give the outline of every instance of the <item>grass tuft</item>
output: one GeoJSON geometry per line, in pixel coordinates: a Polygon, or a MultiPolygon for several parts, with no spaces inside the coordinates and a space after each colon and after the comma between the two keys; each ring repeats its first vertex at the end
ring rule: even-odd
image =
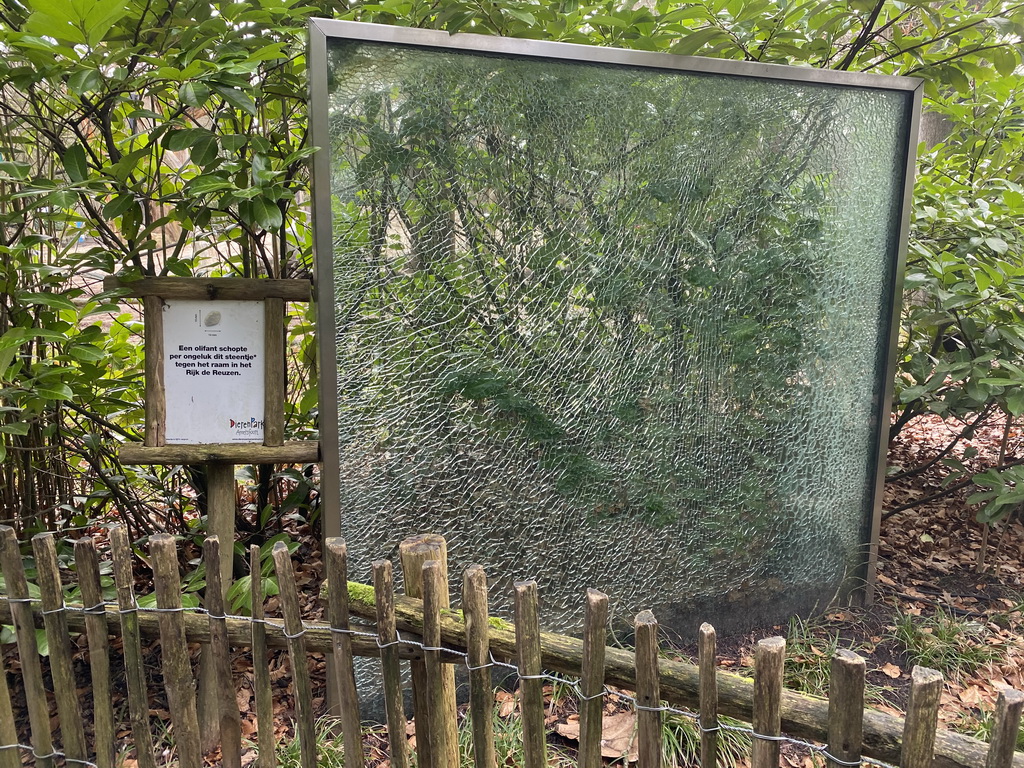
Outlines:
{"type": "Polygon", "coordinates": [[[1003,650],[1002,645],[990,645],[985,642],[986,631],[983,625],[956,617],[940,608],[930,617],[913,616],[908,614],[898,614],[892,636],[905,650],[906,655],[910,663],[934,669],[952,679],[971,674],[1002,656],[1003,650]]]}

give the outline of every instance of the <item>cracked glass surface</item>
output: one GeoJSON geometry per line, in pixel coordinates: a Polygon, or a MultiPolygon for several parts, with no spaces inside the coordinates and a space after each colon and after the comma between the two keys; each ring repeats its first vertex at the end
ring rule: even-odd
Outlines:
{"type": "Polygon", "coordinates": [[[454,594],[464,565],[479,562],[489,573],[494,611],[508,614],[513,580],[538,580],[546,627],[578,629],[586,587],[603,589],[623,618],[650,607],[663,622],[685,629],[706,620],[741,626],[829,600],[865,558],[872,501],[911,97],[906,92],[332,41],[329,110],[342,532],[349,545],[351,578],[369,582],[371,560],[393,556],[403,536],[431,532],[447,537],[454,594]]]}

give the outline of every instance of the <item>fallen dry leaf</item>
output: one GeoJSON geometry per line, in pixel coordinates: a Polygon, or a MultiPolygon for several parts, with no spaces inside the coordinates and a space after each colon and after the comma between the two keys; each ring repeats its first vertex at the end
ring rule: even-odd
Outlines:
{"type": "Polygon", "coordinates": [[[897,679],[902,675],[902,670],[896,665],[892,663],[885,663],[880,669],[881,672],[892,679],[897,679]]]}
{"type": "MultiPolygon", "coordinates": [[[[625,758],[628,762],[634,762],[638,760],[638,746],[636,738],[636,715],[631,712],[623,712],[611,715],[606,715],[602,721],[601,753],[603,757],[619,759],[625,758]]],[[[580,731],[580,725],[578,719],[556,724],[554,728],[555,732],[567,739],[579,741],[580,731]]]]}

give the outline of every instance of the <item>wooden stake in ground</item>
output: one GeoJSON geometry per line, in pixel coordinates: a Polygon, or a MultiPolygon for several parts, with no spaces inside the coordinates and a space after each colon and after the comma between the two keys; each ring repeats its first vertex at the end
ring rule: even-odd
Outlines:
{"type": "Polygon", "coordinates": [[[937,727],[938,713],[943,683],[942,675],[938,671],[916,665],[911,672],[911,686],[904,728],[900,764],[901,768],[931,768],[937,727]]]}
{"type": "Polygon", "coordinates": [[[606,634],[608,611],[608,595],[589,588],[587,592],[584,624],[583,651],[580,686],[583,699],[580,704],[579,768],[600,768],[602,761],[600,745],[602,732],[606,634]]]}
{"type": "Polygon", "coordinates": [[[134,580],[131,561],[131,552],[127,532],[123,526],[117,525],[110,528],[109,534],[120,621],[132,736],[140,768],[155,768],[154,751],[148,716],[149,709],[141,647],[138,607],[134,592],[134,580]]]}
{"type": "Polygon", "coordinates": [[[755,665],[752,722],[754,734],[751,755],[751,768],[778,768],[780,751],[779,741],[773,739],[781,734],[780,707],[784,669],[785,641],[781,636],[759,640],[755,652],[755,665]]]}
{"type": "Polygon", "coordinates": [[[699,688],[699,724],[701,728],[701,768],[716,768],[718,752],[718,696],[716,654],[717,638],[715,629],[709,623],[703,623],[699,629],[698,646],[699,688]]]}
{"type": "MultiPolygon", "coordinates": [[[[838,649],[832,661],[830,677],[828,723],[828,742],[827,747],[829,755],[844,763],[855,763],[860,760],[863,737],[863,714],[866,665],[864,659],[851,651],[838,649]]],[[[842,768],[841,764],[833,760],[832,765],[836,768],[842,768]]]]}
{"type": "Polygon", "coordinates": [[[52,768],[53,745],[50,731],[49,710],[39,656],[31,607],[28,602],[29,594],[18,543],[13,528],[0,525],[0,568],[3,572],[7,593],[11,601],[11,611],[14,623],[29,715],[33,751],[39,756],[36,761],[38,768],[52,768]]]}
{"type": "Polygon", "coordinates": [[[181,589],[176,549],[174,537],[168,534],[157,534],[150,538],[150,552],[153,564],[160,633],[163,672],[181,768],[202,768],[199,727],[196,706],[194,676],[188,652],[182,616],[181,589]]]}
{"type": "Polygon", "coordinates": [[[524,768],[546,768],[546,752],[540,634],[538,615],[538,595],[536,581],[515,582],[515,600],[514,604],[516,639],[518,648],[520,700],[524,747],[524,768]]]}
{"type": "Polygon", "coordinates": [[[111,696],[108,633],[100,580],[98,560],[94,542],[90,539],[79,539],[74,545],[76,568],[83,603],[89,652],[89,664],[92,688],[96,762],[99,768],[113,768],[115,759],[115,727],[111,696]]]}
{"type": "Polygon", "coordinates": [[[204,560],[207,572],[207,606],[211,641],[209,646],[210,654],[211,672],[217,681],[219,736],[221,747],[223,768],[241,768],[241,747],[240,714],[236,697],[236,687],[232,676],[230,650],[225,622],[225,601],[223,595],[229,590],[221,581],[221,575],[218,567],[221,545],[218,537],[210,536],[204,543],[204,560]]]}
{"type": "Polygon", "coordinates": [[[352,637],[348,632],[350,628],[350,618],[347,573],[347,546],[341,537],[333,537],[326,540],[326,564],[328,580],[328,607],[332,633],[333,662],[332,669],[337,693],[345,749],[344,756],[345,768],[362,768],[364,761],[361,739],[360,710],[354,671],[352,637]]]}
{"type": "Polygon", "coordinates": [[[394,608],[394,592],[392,566],[390,560],[379,560],[372,563],[375,605],[385,701],[391,768],[406,768],[409,762],[405,732],[407,723],[404,714],[401,687],[401,673],[397,649],[398,642],[394,608]]]}
{"type": "Polygon", "coordinates": [[[652,612],[643,610],[634,620],[636,652],[635,650],[638,749],[638,768],[659,768],[661,764],[662,746],[662,738],[658,665],[658,624],[652,612]]]}
{"type": "Polygon", "coordinates": [[[288,548],[282,541],[274,545],[272,553],[278,580],[279,597],[288,645],[296,710],[296,729],[299,740],[301,768],[317,768],[317,747],[315,738],[314,717],[312,710],[312,693],[305,639],[305,628],[301,619],[297,587],[288,548]]]}
{"type": "MultiPolygon", "coordinates": [[[[417,728],[421,728],[425,723],[428,734],[433,728],[444,728],[446,732],[442,739],[445,744],[458,745],[454,668],[446,664],[440,672],[441,698],[437,701],[445,703],[434,712],[429,705],[430,696],[425,664],[421,662],[411,662],[414,713],[417,728]]],[[[450,606],[447,587],[448,572],[447,561],[447,545],[444,538],[433,533],[405,538],[399,546],[406,595],[417,598],[423,598],[422,569],[425,562],[439,561],[445,588],[441,596],[441,608],[446,609],[450,606]]],[[[417,737],[417,768],[444,768],[457,758],[456,751],[440,757],[438,763],[434,758],[431,739],[417,737]]]]}
{"type": "Polygon", "coordinates": [[[419,737],[417,743],[424,736],[431,740],[431,751],[435,768],[459,768],[458,740],[451,742],[448,721],[456,722],[457,714],[453,701],[448,701],[443,679],[446,669],[452,669],[441,661],[441,650],[440,621],[442,604],[447,602],[447,585],[441,563],[435,559],[423,563],[422,576],[424,623],[423,636],[424,656],[428,686],[428,704],[435,726],[430,732],[419,737]]]}
{"type": "Polygon", "coordinates": [[[489,613],[486,575],[483,568],[477,565],[471,565],[463,573],[463,608],[466,631],[466,646],[468,655],[470,690],[470,713],[473,736],[474,765],[478,768],[496,768],[492,715],[494,693],[491,680],[491,661],[489,651],[489,613]]]}
{"type": "Polygon", "coordinates": [[[44,625],[49,649],[50,667],[65,755],[70,759],[84,761],[87,756],[84,731],[72,662],[70,637],[53,535],[47,532],[38,534],[31,539],[35,558],[38,584],[42,601],[44,625]]]}
{"type": "MultiPolygon", "coordinates": [[[[204,465],[207,488],[207,533],[221,542],[217,564],[221,588],[220,601],[226,604],[226,592],[232,580],[233,550],[237,504],[237,492],[233,464],[208,463],[204,465]]],[[[201,650],[199,666],[199,685],[198,714],[201,736],[201,746],[204,754],[214,750],[221,739],[221,685],[209,645],[204,645],[201,650]]],[[[210,587],[208,578],[206,601],[209,609],[210,587]]],[[[213,565],[207,562],[208,571],[213,565]]]]}
{"type": "Polygon", "coordinates": [[[259,755],[259,768],[276,768],[276,741],[274,737],[273,716],[273,694],[269,675],[267,650],[261,551],[258,545],[250,545],[250,591],[252,607],[251,637],[252,641],[253,675],[253,687],[258,729],[257,740],[259,755]]]}

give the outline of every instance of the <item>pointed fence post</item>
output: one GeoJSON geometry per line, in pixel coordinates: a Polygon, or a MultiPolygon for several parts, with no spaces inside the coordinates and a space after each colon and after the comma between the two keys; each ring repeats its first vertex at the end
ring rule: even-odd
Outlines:
{"type": "Polygon", "coordinates": [[[115,761],[115,742],[116,734],[111,695],[108,630],[100,580],[98,560],[94,542],[90,539],[79,539],[74,546],[76,567],[85,613],[86,632],[89,652],[89,663],[92,688],[96,762],[100,768],[113,768],[115,761]]]}
{"type": "Polygon", "coordinates": [[[354,670],[352,639],[350,633],[350,616],[347,573],[347,546],[341,537],[333,537],[326,540],[326,564],[328,579],[328,609],[332,632],[333,672],[338,698],[344,747],[344,768],[362,768],[364,761],[361,738],[360,710],[354,670]]]}
{"type": "Polygon", "coordinates": [[[638,768],[660,768],[662,751],[662,721],[660,689],[658,667],[658,623],[651,611],[645,610],[636,616],[634,624],[635,632],[635,657],[638,743],[638,768]]]}
{"type": "Polygon", "coordinates": [[[315,736],[314,716],[311,710],[312,697],[305,638],[305,628],[301,619],[297,587],[288,547],[280,540],[272,550],[279,587],[279,598],[284,624],[284,632],[287,640],[296,708],[296,731],[299,739],[300,759],[301,768],[317,768],[317,748],[315,736]]]}
{"type": "Polygon", "coordinates": [[[538,613],[538,593],[536,581],[515,582],[515,599],[514,603],[516,642],[518,648],[520,700],[524,747],[523,768],[547,768],[540,635],[538,613]]]}
{"type": "Polygon", "coordinates": [[[900,764],[901,768],[930,768],[932,763],[938,716],[938,712],[943,684],[942,675],[938,671],[916,665],[911,672],[911,686],[904,727],[900,764]]]}
{"type": "Polygon", "coordinates": [[[701,768],[716,768],[717,763],[719,736],[717,673],[716,655],[717,649],[717,638],[715,629],[709,623],[703,623],[699,629],[698,646],[699,690],[699,723],[701,730],[701,747],[700,760],[701,768]]]}
{"type": "MultiPolygon", "coordinates": [[[[865,660],[849,650],[838,649],[832,661],[830,674],[827,749],[830,756],[846,763],[855,763],[860,760],[863,737],[864,696],[866,667],[865,660]]],[[[830,764],[835,768],[844,768],[833,759],[830,764]]]]}
{"type": "Polygon", "coordinates": [[[607,636],[608,596],[600,591],[588,589],[586,599],[580,689],[583,698],[579,705],[580,725],[579,746],[579,768],[600,768],[602,761],[600,745],[602,730],[604,696],[605,653],[607,636]]]}
{"type": "Polygon", "coordinates": [[[153,575],[157,601],[163,673],[181,768],[202,768],[199,726],[196,704],[195,678],[189,657],[182,613],[181,588],[176,547],[174,537],[168,534],[156,534],[150,538],[150,553],[154,570],[153,575]]]}
{"type": "Polygon", "coordinates": [[[473,736],[473,754],[475,768],[496,768],[492,715],[494,703],[489,646],[489,618],[487,581],[484,569],[478,565],[471,565],[464,571],[463,578],[462,602],[466,629],[470,690],[470,713],[473,736]]]}
{"type": "Polygon", "coordinates": [[[755,665],[752,722],[754,734],[751,755],[751,768],[779,768],[780,744],[775,738],[781,735],[781,699],[786,641],[781,636],[759,640],[755,652],[755,665]]]}
{"type": "Polygon", "coordinates": [[[36,761],[39,768],[53,768],[53,747],[49,718],[49,706],[44,685],[27,582],[25,575],[19,546],[13,528],[0,525],[0,568],[3,572],[15,630],[29,717],[33,750],[39,756],[36,761]]]}

